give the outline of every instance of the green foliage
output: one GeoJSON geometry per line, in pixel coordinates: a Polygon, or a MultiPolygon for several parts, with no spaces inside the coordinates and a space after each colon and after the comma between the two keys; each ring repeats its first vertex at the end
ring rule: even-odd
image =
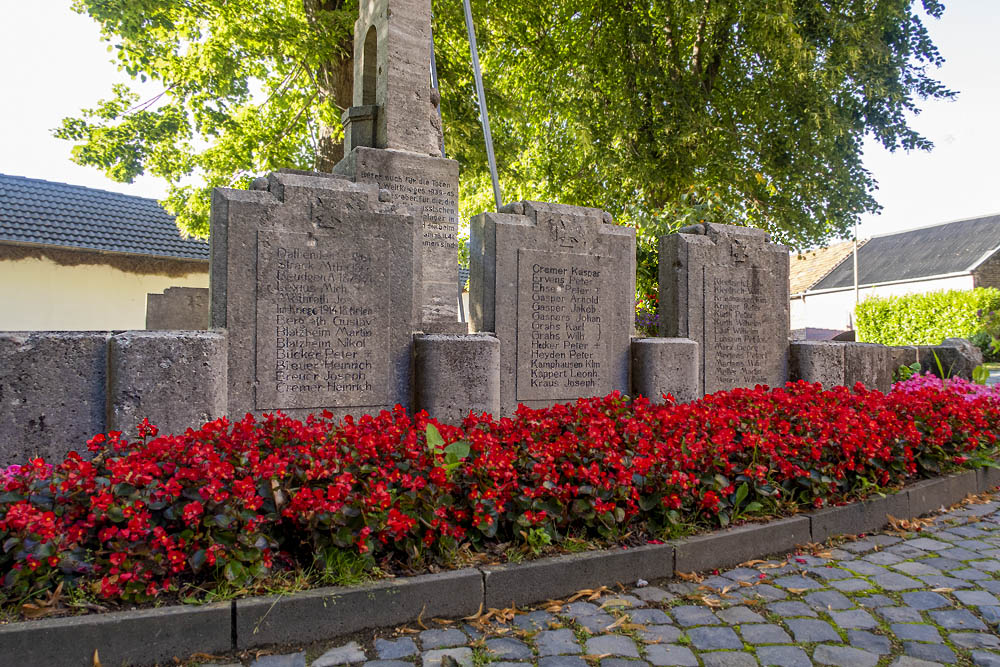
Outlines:
{"type": "Polygon", "coordinates": [[[1000,361],[1000,309],[993,306],[987,308],[983,308],[979,313],[982,329],[972,341],[982,350],[985,361],[990,362],[1000,361]]]}
{"type": "MultiPolygon", "coordinates": [[[[869,136],[889,149],[930,149],[931,143],[907,125],[920,100],[950,98],[955,94],[926,73],[943,62],[924,25],[925,17],[939,18],[944,8],[937,0],[733,2],[662,0],[632,3],[585,0],[542,2],[473,0],[473,5],[503,190],[508,201],[530,198],[601,207],[639,231],[643,267],[638,285],[645,290],[654,281],[656,236],[691,221],[713,219],[765,228],[792,246],[812,245],[847,232],[862,212],[877,211],[874,180],[862,165],[862,143],[869,136]]],[[[75,143],[73,159],[126,182],[145,172],[164,178],[172,187],[165,203],[185,232],[205,236],[212,186],[245,186],[253,176],[280,167],[328,169],[337,160],[341,110],[351,103],[353,0],[143,0],[74,0],[73,8],[96,19],[125,72],[161,83],[163,95],[142,104],[124,87],[77,119],[67,119],[56,134],[75,143]]],[[[447,153],[462,164],[461,207],[463,219],[493,206],[460,2],[436,2],[434,17],[447,153]]]]}
{"type": "Polygon", "coordinates": [[[896,345],[935,345],[950,337],[969,338],[982,328],[978,313],[1000,310],[1000,290],[992,288],[979,288],[965,291],[956,290],[892,297],[869,297],[856,306],[856,324],[859,341],[896,345]]]}
{"type": "Polygon", "coordinates": [[[895,382],[908,380],[914,375],[920,372],[921,368],[921,364],[917,361],[909,365],[902,365],[895,371],[893,380],[895,382]]]}

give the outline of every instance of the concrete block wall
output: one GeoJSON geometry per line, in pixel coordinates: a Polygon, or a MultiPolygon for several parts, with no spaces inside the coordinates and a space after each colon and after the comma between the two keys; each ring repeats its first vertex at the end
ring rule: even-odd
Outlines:
{"type": "Polygon", "coordinates": [[[226,391],[225,334],[220,332],[134,332],[0,332],[0,466],[22,463],[38,455],[49,461],[61,460],[70,450],[85,451],[87,440],[96,434],[115,429],[134,434],[136,423],[146,416],[165,433],[181,433],[223,413],[226,391]]]}

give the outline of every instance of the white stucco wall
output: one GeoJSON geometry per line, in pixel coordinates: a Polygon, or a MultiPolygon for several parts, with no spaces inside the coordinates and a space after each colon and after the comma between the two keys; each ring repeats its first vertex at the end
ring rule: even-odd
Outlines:
{"type": "Polygon", "coordinates": [[[0,259],[0,331],[49,330],[108,330],[145,329],[146,295],[172,286],[191,287],[209,287],[208,270],[175,277],[160,275],[131,273],[103,264],[61,265],[45,257],[32,258],[0,259]]]}
{"type": "MultiPolygon", "coordinates": [[[[809,327],[844,330],[853,328],[853,319],[855,303],[854,287],[845,290],[808,294],[803,297],[792,298],[790,304],[791,329],[799,329],[809,327]]],[[[973,276],[968,275],[859,288],[859,297],[861,301],[870,296],[882,297],[950,290],[970,290],[974,288],[973,276]]]]}

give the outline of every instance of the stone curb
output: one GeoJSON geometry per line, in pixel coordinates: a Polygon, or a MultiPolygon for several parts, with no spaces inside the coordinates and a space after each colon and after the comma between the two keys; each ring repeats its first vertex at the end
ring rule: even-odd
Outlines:
{"type": "Polygon", "coordinates": [[[396,625],[421,618],[469,616],[476,613],[483,598],[483,577],[479,570],[469,568],[460,570],[378,582],[357,587],[316,589],[286,596],[240,599],[236,601],[235,626],[236,646],[238,650],[275,644],[308,643],[324,638],[343,635],[370,628],[396,625]]]}
{"type": "Polygon", "coordinates": [[[278,644],[309,643],[367,629],[409,623],[419,618],[468,616],[491,607],[528,604],[569,595],[581,589],[667,578],[678,572],[703,571],[734,565],[748,560],[791,550],[807,542],[820,542],[834,535],[879,531],[889,522],[885,515],[910,518],[954,504],[971,493],[984,492],[1000,485],[1000,469],[987,468],[915,483],[892,495],[761,524],[752,524],[664,544],[572,554],[518,564],[490,566],[378,582],[357,587],[317,589],[283,597],[250,598],[205,606],[184,606],[0,624],[0,642],[5,654],[17,655],[22,665],[90,665],[96,648],[105,665],[139,665],[165,662],[197,653],[219,653],[278,644]]]}
{"type": "Polygon", "coordinates": [[[513,604],[517,606],[553,599],[584,589],[619,583],[632,583],[641,578],[649,580],[668,578],[674,575],[674,546],[667,544],[615,549],[553,557],[521,564],[499,565],[482,568],[484,587],[484,608],[505,608],[513,604]]]}
{"type": "Polygon", "coordinates": [[[172,664],[174,656],[183,659],[196,652],[225,653],[233,649],[232,635],[233,605],[229,602],[202,606],[180,606],[20,622],[0,626],[0,655],[4,659],[16,659],[16,664],[28,667],[71,666],[88,667],[92,664],[95,650],[99,651],[101,663],[108,666],[115,665],[172,664]]]}

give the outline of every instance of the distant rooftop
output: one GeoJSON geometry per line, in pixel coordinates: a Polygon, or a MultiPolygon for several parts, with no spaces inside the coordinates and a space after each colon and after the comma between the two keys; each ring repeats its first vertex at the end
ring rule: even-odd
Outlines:
{"type": "MultiPolygon", "coordinates": [[[[1000,248],[1000,214],[935,225],[908,231],[871,237],[858,251],[858,285],[870,285],[970,272],[1000,248]]],[[[853,262],[848,260],[849,254],[820,281],[811,287],[811,291],[853,287],[853,262]]]]}
{"type": "Polygon", "coordinates": [[[208,260],[210,247],[206,241],[182,238],[172,217],[155,200],[37,179],[0,174],[0,242],[23,243],[192,260],[208,260]]]}
{"type": "Polygon", "coordinates": [[[853,240],[832,245],[828,247],[810,250],[791,255],[790,262],[790,294],[794,295],[806,291],[822,279],[842,261],[853,252],[854,244],[853,240]]]}

